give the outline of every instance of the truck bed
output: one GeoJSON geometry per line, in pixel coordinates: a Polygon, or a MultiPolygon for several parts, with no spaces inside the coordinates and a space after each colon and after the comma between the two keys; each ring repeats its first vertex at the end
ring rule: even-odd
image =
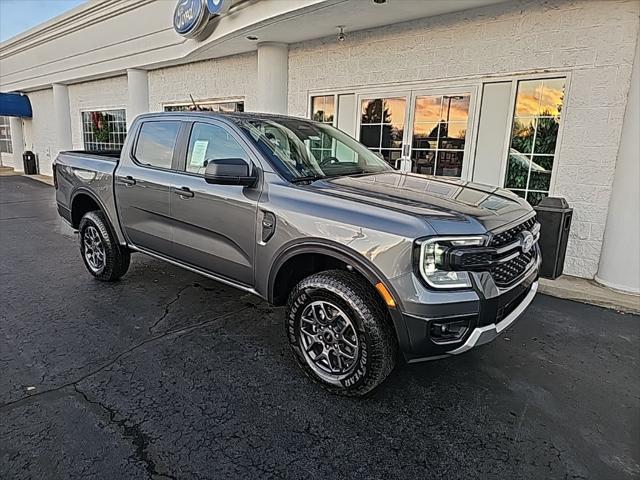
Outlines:
{"type": "Polygon", "coordinates": [[[120,152],[115,150],[101,151],[77,151],[61,151],[54,163],[54,170],[55,180],[57,184],[56,197],[59,212],[65,218],[71,222],[73,227],[77,228],[77,219],[71,218],[72,205],[75,198],[79,195],[89,196],[92,200],[99,204],[116,230],[116,233],[120,239],[119,223],[117,218],[114,194],[114,174],[119,162],[120,152]]]}

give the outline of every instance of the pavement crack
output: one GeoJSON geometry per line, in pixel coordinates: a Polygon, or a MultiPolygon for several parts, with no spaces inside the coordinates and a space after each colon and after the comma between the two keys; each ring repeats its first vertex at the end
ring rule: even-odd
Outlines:
{"type": "Polygon", "coordinates": [[[179,300],[183,292],[189,288],[194,287],[199,285],[197,284],[189,284],[179,289],[175,297],[165,305],[164,309],[164,313],[154,322],[154,324],[149,327],[149,333],[154,333],[154,329],[167,317],[170,311],[170,307],[179,300]]]}
{"type": "Polygon", "coordinates": [[[215,318],[194,324],[188,327],[182,327],[169,330],[138,343],[120,353],[99,367],[81,376],[75,380],[67,382],[61,385],[26,396],[0,405],[0,411],[4,411],[15,407],[30,401],[35,398],[73,386],[87,379],[108,368],[124,357],[147,344],[156,342],[173,335],[180,337],[193,331],[224,319],[231,316],[236,315],[250,308],[255,308],[255,305],[250,304],[232,312],[226,313],[215,318]]]}
{"type": "Polygon", "coordinates": [[[151,440],[143,431],[140,426],[121,415],[114,409],[97,400],[91,400],[87,394],[75,384],[73,386],[75,392],[81,396],[84,401],[99,408],[108,414],[109,422],[119,428],[122,432],[125,438],[130,439],[135,449],[135,453],[131,455],[143,463],[150,479],[165,478],[176,480],[178,478],[170,474],[158,472],[155,462],[151,458],[148,450],[151,440]],[[122,418],[117,419],[118,416],[122,418]]]}

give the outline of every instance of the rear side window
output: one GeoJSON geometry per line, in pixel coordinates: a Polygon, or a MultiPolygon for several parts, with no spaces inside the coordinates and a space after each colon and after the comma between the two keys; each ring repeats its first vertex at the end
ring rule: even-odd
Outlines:
{"type": "Polygon", "coordinates": [[[157,121],[155,122],[146,122],[142,124],[135,151],[135,158],[139,163],[156,167],[171,169],[173,153],[181,123],[177,121],[157,121]]]}

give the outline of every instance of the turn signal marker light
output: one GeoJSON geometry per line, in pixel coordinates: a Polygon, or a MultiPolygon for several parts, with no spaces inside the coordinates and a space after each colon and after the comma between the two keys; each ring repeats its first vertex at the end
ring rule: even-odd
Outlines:
{"type": "Polygon", "coordinates": [[[396,307],[396,303],[392,295],[391,294],[382,282],[380,282],[375,285],[376,290],[377,290],[380,294],[384,300],[387,305],[391,308],[395,308],[396,307]]]}

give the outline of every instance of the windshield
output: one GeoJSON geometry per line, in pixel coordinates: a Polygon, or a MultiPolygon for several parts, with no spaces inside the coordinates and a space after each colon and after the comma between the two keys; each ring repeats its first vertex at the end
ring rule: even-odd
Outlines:
{"type": "Polygon", "coordinates": [[[280,118],[267,119],[263,118],[237,118],[233,120],[244,130],[262,152],[270,158],[278,171],[290,181],[311,180],[328,177],[373,173],[392,170],[387,163],[365,147],[341,131],[328,125],[298,119],[280,118]]]}

